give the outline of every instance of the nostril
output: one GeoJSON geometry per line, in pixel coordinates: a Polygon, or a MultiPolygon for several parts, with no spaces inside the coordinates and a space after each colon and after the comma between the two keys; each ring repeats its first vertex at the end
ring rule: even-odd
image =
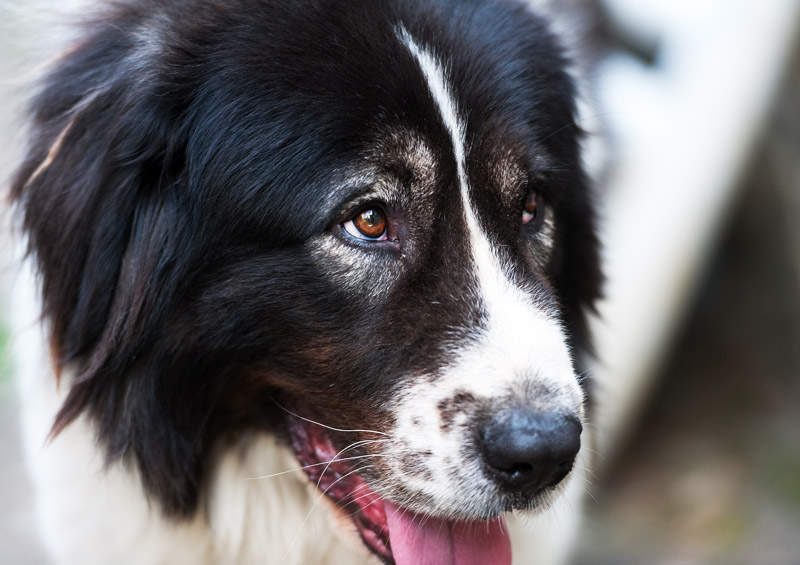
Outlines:
{"type": "Polygon", "coordinates": [[[509,467],[505,468],[492,466],[493,470],[496,474],[501,475],[506,482],[511,483],[524,483],[527,477],[535,471],[533,465],[525,463],[516,463],[509,467]]]}
{"type": "Polygon", "coordinates": [[[529,464],[525,463],[519,463],[514,465],[509,471],[510,473],[523,474],[533,471],[533,466],[529,464]]]}
{"type": "Polygon", "coordinates": [[[531,493],[557,484],[570,472],[579,449],[582,427],[577,418],[557,414],[543,413],[524,408],[513,408],[493,416],[481,429],[480,438],[485,463],[500,485],[508,490],[531,493]]]}

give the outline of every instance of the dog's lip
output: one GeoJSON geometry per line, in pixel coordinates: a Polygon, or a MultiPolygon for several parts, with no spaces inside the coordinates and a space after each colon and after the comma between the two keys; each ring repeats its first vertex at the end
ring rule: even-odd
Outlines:
{"type": "Polygon", "coordinates": [[[366,547],[386,564],[410,565],[419,563],[421,559],[431,562],[444,562],[462,565],[511,565],[511,543],[502,517],[486,520],[463,521],[418,515],[383,498],[373,491],[358,471],[360,456],[346,457],[343,451],[335,448],[327,432],[313,421],[299,418],[290,420],[288,425],[292,448],[306,475],[353,523],[366,547]]]}
{"type": "Polygon", "coordinates": [[[384,502],[367,484],[358,472],[359,464],[353,464],[353,456],[335,448],[329,436],[322,427],[305,420],[291,418],[288,423],[290,441],[296,457],[308,479],[344,513],[353,523],[366,547],[385,563],[394,563],[390,542],[384,502]]]}

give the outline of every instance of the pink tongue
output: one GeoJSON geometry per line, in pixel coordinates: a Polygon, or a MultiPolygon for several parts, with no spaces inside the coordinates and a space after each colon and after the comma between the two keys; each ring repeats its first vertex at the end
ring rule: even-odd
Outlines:
{"type": "Polygon", "coordinates": [[[393,556],[397,565],[511,565],[511,550],[510,541],[502,518],[486,522],[461,522],[422,517],[400,509],[388,502],[384,502],[390,541],[393,556]]]}

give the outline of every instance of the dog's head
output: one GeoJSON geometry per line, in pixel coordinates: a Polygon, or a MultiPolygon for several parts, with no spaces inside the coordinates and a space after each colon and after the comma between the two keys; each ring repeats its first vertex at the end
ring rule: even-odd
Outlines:
{"type": "Polygon", "coordinates": [[[84,412],[93,418],[110,456],[135,459],[146,487],[171,514],[193,512],[212,452],[246,430],[271,430],[287,440],[312,479],[352,515],[368,548],[386,560],[415,548],[404,530],[424,528],[414,516],[426,514],[427,522],[490,520],[507,510],[543,507],[568,473],[579,448],[586,396],[575,358],[586,344],[585,312],[597,295],[599,278],[593,216],[581,163],[574,97],[566,60],[544,21],[514,2],[212,2],[194,1],[124,3],[89,27],[85,39],[56,63],[33,102],[34,134],[14,189],[42,275],[44,303],[57,362],[75,371],[56,431],[84,412]]]}

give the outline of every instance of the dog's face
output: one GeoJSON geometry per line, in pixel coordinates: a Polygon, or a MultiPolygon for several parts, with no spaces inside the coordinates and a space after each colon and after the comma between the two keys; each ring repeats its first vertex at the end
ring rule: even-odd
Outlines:
{"type": "Polygon", "coordinates": [[[261,1],[216,5],[199,1],[122,7],[93,27],[86,41],[59,61],[34,104],[36,129],[33,145],[14,187],[43,276],[44,299],[58,357],[79,371],[56,427],[87,411],[94,417],[111,456],[135,456],[146,486],[170,512],[192,512],[212,453],[232,437],[250,430],[269,430],[285,438],[313,481],[352,516],[367,547],[388,561],[396,551],[414,551],[391,531],[409,526],[416,512],[444,520],[474,521],[544,505],[568,473],[579,447],[585,396],[572,353],[585,343],[584,311],[597,295],[598,277],[593,220],[581,168],[572,84],[559,48],[543,21],[514,3],[450,2],[309,3],[301,7],[261,1]]]}

